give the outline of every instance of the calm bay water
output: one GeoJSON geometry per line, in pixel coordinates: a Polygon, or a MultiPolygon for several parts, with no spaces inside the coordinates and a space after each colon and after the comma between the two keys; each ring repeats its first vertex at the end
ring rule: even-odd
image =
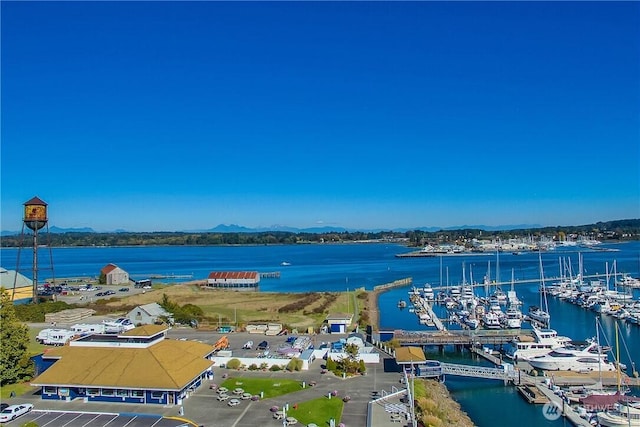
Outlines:
{"type": "MultiPolygon", "coordinates": [[[[189,275],[194,279],[204,279],[214,270],[256,270],[262,272],[281,271],[281,279],[262,279],[260,287],[262,291],[284,292],[341,291],[362,287],[370,290],[376,285],[408,277],[419,287],[428,282],[434,286],[462,283],[463,279],[463,263],[467,281],[481,281],[490,268],[492,281],[496,279],[496,254],[425,258],[395,258],[396,254],[412,250],[397,244],[326,244],[312,245],[205,247],[198,246],[75,248],[54,248],[51,252],[44,248],[39,249],[40,279],[52,278],[51,259],[56,277],[96,276],[106,264],[113,263],[128,271],[135,280],[154,275],[189,275]]],[[[478,426],[511,425],[517,423],[521,426],[560,425],[562,420],[551,422],[543,418],[540,406],[528,405],[513,388],[496,381],[448,377],[445,384],[478,426]]],[[[582,251],[585,274],[606,273],[606,262],[610,271],[616,260],[617,271],[629,273],[635,277],[640,277],[640,241],[622,244],[602,246],[616,251],[582,251]]],[[[554,329],[562,335],[581,340],[595,335],[594,313],[550,297],[548,301],[554,329]]],[[[415,330],[424,329],[414,314],[396,307],[400,299],[407,300],[407,287],[390,290],[379,297],[381,328],[415,330]]],[[[499,281],[509,282],[513,271],[515,280],[540,278],[538,254],[526,253],[521,255],[499,254],[499,281]]],[[[640,364],[640,327],[622,323],[620,331],[629,350],[621,349],[621,361],[630,366],[631,360],[640,364]]],[[[559,276],[560,257],[571,259],[574,271],[578,270],[578,253],[558,250],[542,254],[545,277],[559,276]]],[[[524,303],[524,311],[531,305],[539,305],[538,283],[516,285],[518,296],[524,303]]],[[[485,364],[447,348],[443,354],[431,349],[434,358],[470,363],[485,364]]],[[[18,250],[5,248],[0,251],[0,265],[7,269],[16,269],[18,250]]],[[[30,277],[32,251],[21,250],[19,271],[30,277]]],[[[613,319],[604,315],[602,325],[610,344],[615,344],[613,319]]],[[[189,279],[166,279],[166,283],[189,279]]],[[[640,291],[635,290],[636,299],[640,291]]]]}

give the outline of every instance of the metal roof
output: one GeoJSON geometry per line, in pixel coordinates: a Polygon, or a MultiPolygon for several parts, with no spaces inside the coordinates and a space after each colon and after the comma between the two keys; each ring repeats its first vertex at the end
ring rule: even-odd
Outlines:
{"type": "Polygon", "coordinates": [[[259,273],[256,271],[216,271],[210,273],[208,277],[210,279],[255,279],[259,278],[259,273]]]}
{"type": "Polygon", "coordinates": [[[46,358],[61,358],[30,383],[35,386],[56,386],[167,390],[181,390],[197,377],[212,367],[213,362],[205,358],[213,351],[213,346],[193,341],[164,340],[147,348],[89,347],[76,347],[66,346],[50,350],[42,356],[46,358]]]}

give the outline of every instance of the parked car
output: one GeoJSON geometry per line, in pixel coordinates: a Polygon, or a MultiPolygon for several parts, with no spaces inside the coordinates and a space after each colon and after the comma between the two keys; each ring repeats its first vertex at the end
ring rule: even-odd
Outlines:
{"type": "Polygon", "coordinates": [[[130,289],[127,287],[122,287],[124,288],[120,288],[119,291],[120,292],[128,292],[130,289]]]}
{"type": "Polygon", "coordinates": [[[225,401],[229,399],[229,395],[220,393],[216,398],[219,401],[225,401]]]}
{"type": "Polygon", "coordinates": [[[29,412],[33,409],[33,404],[24,403],[26,404],[14,405],[9,406],[0,412],[0,422],[8,422],[13,420],[29,412]]]}
{"type": "Polygon", "coordinates": [[[260,350],[265,350],[269,348],[268,342],[267,341],[263,341],[259,343],[257,349],[260,350]]]}
{"type": "Polygon", "coordinates": [[[252,349],[253,345],[253,341],[249,340],[251,341],[247,341],[243,346],[243,349],[252,349]]]}
{"type": "Polygon", "coordinates": [[[4,403],[0,403],[0,412],[4,410],[5,409],[10,406],[9,404],[2,402],[4,403]]]}
{"type": "Polygon", "coordinates": [[[228,406],[232,407],[236,406],[240,404],[240,400],[239,400],[235,398],[230,400],[229,399],[228,406]]]}

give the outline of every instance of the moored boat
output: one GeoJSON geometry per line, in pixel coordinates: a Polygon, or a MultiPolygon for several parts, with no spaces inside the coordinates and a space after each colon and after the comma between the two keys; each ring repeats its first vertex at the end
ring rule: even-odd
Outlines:
{"type": "Polygon", "coordinates": [[[617,403],[613,410],[606,411],[597,413],[597,419],[600,426],[611,427],[625,426],[628,427],[640,427],[640,409],[637,404],[628,403],[617,403]]]}

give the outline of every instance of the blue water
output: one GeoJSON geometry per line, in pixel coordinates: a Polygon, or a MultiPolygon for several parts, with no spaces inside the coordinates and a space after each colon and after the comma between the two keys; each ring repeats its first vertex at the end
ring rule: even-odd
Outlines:
{"type": "MultiPolygon", "coordinates": [[[[408,277],[418,286],[428,282],[434,286],[461,283],[464,262],[467,281],[482,282],[490,261],[491,279],[496,280],[496,254],[434,258],[395,258],[396,254],[413,250],[396,244],[309,244],[274,246],[199,246],[54,248],[51,252],[44,248],[39,249],[40,281],[52,277],[52,270],[56,277],[98,276],[102,267],[112,262],[130,273],[133,279],[141,279],[153,275],[189,275],[196,279],[205,279],[212,270],[256,270],[262,272],[281,271],[281,279],[261,279],[260,290],[279,292],[342,291],[362,287],[370,290],[376,285],[408,277]],[[281,262],[289,262],[291,266],[282,266],[281,262]]],[[[523,427],[561,424],[562,420],[553,422],[543,419],[540,406],[528,405],[513,388],[496,381],[448,377],[446,383],[452,394],[478,426],[512,425],[514,419],[523,427]]],[[[604,273],[608,262],[610,271],[615,260],[619,271],[640,277],[640,241],[622,244],[604,246],[618,251],[582,251],[585,274],[604,273]]],[[[594,313],[550,297],[548,301],[554,330],[579,341],[595,335],[594,313]]],[[[426,328],[418,323],[415,314],[397,308],[398,299],[407,300],[407,287],[394,289],[379,296],[381,328],[418,330],[426,328]]],[[[536,279],[540,277],[538,255],[525,253],[521,255],[499,254],[500,281],[510,282],[512,268],[516,279],[536,279]]],[[[631,360],[640,364],[640,327],[622,323],[620,332],[628,346],[631,358],[623,348],[620,360],[630,366],[631,360]]],[[[560,257],[570,258],[575,272],[578,268],[578,252],[558,251],[542,254],[545,277],[559,276],[560,257]]],[[[538,283],[517,285],[516,290],[520,299],[525,302],[524,311],[530,305],[539,305],[538,283]]],[[[2,248],[0,252],[0,265],[7,269],[15,269],[18,249],[2,248]]],[[[444,353],[433,353],[434,358],[485,364],[466,354],[459,354],[446,348],[444,353]]],[[[30,277],[32,253],[26,249],[21,251],[19,271],[30,277]]],[[[606,338],[614,345],[614,326],[612,317],[603,316],[602,323],[606,338]]]]}

